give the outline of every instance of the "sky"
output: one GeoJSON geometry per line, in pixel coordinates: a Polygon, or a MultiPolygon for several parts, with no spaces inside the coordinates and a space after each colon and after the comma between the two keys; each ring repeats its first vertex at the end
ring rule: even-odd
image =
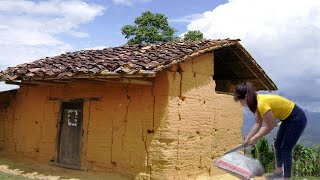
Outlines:
{"type": "MultiPolygon", "coordinates": [[[[97,49],[108,47],[120,46],[127,42],[121,32],[121,27],[128,24],[133,24],[136,17],[140,16],[142,12],[149,11],[163,14],[168,17],[169,25],[176,29],[177,37],[189,30],[199,30],[204,33],[205,38],[210,39],[237,38],[241,39],[241,43],[276,84],[279,89],[276,93],[291,99],[310,111],[315,112],[320,112],[320,69],[320,0],[314,0],[186,0],[82,0],[33,0],[21,0],[17,1],[7,0],[0,0],[0,69],[35,60],[40,58],[83,49],[97,49]]],[[[2,90],[9,87],[0,84],[2,90]]]]}

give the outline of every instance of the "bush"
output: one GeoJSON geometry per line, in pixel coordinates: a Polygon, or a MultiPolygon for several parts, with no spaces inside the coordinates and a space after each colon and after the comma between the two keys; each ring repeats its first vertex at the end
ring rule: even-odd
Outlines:
{"type": "MultiPolygon", "coordinates": [[[[320,177],[320,146],[304,147],[306,146],[301,145],[297,144],[299,145],[296,145],[293,151],[293,161],[292,170],[293,176],[298,177],[320,177]]],[[[260,161],[260,162],[264,168],[265,172],[268,173],[273,172],[275,168],[275,154],[274,149],[270,149],[267,141],[265,138],[261,138],[253,148],[251,152],[252,156],[260,161]]]]}
{"type": "Polygon", "coordinates": [[[292,166],[293,171],[293,175],[302,177],[307,176],[320,176],[320,147],[315,147],[317,146],[311,147],[305,147],[301,145],[296,145],[293,151],[293,168],[292,166]]]}
{"type": "Polygon", "coordinates": [[[265,172],[268,173],[273,172],[275,168],[275,158],[274,151],[271,149],[270,149],[267,141],[266,138],[261,138],[253,148],[251,152],[253,157],[259,160],[263,167],[265,172]]]}

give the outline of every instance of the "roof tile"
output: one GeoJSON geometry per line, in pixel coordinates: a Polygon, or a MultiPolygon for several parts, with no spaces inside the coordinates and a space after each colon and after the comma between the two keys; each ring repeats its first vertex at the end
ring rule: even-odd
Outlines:
{"type": "Polygon", "coordinates": [[[46,57],[30,63],[25,63],[12,67],[0,72],[0,76],[2,80],[29,80],[36,77],[47,78],[68,78],[83,74],[98,74],[96,75],[122,74],[151,73],[153,73],[169,66],[173,63],[177,63],[186,58],[195,52],[207,49],[212,50],[216,48],[233,45],[240,40],[234,40],[226,39],[224,40],[206,40],[198,42],[177,42],[158,44],[151,44],[135,45],[107,48],[100,50],[84,50],[73,52],[69,52],[53,57],[46,57]]]}

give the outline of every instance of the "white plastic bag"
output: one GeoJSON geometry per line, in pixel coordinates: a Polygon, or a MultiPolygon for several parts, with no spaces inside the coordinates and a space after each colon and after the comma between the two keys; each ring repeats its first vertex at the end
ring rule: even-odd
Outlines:
{"type": "Polygon", "coordinates": [[[243,178],[248,179],[252,178],[256,176],[260,176],[262,175],[264,171],[262,166],[260,162],[257,160],[250,157],[245,156],[245,155],[238,152],[233,152],[223,156],[216,161],[215,160],[215,165],[222,169],[226,170],[234,174],[243,178]]]}

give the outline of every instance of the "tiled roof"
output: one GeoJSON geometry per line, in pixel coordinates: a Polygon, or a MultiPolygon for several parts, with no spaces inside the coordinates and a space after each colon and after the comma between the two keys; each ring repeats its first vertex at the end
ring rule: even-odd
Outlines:
{"type": "Polygon", "coordinates": [[[159,44],[136,45],[107,48],[100,50],[84,50],[62,54],[57,56],[40,59],[30,63],[21,64],[14,67],[12,67],[0,72],[1,81],[28,80],[50,78],[58,79],[71,78],[83,75],[98,75],[109,76],[116,75],[153,74],[176,63],[182,62],[200,54],[214,50],[223,47],[231,46],[239,42],[238,40],[223,39],[225,40],[206,40],[198,42],[178,42],[159,44]]]}

